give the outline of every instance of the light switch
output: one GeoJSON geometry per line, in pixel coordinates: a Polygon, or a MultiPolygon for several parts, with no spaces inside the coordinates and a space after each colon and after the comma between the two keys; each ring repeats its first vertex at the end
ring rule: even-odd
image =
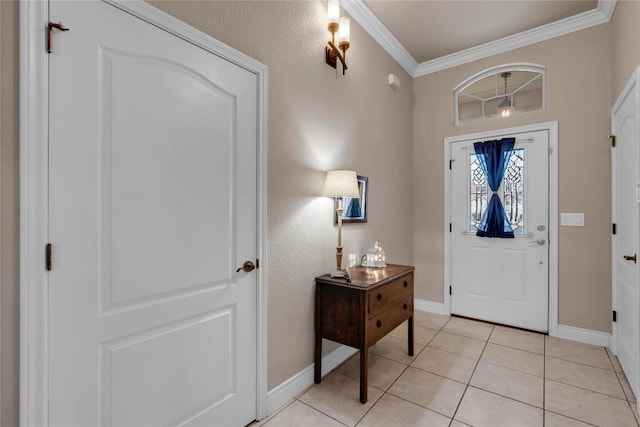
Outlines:
{"type": "Polygon", "coordinates": [[[585,223],[584,213],[561,213],[561,221],[560,226],[578,226],[583,227],[585,223]]]}

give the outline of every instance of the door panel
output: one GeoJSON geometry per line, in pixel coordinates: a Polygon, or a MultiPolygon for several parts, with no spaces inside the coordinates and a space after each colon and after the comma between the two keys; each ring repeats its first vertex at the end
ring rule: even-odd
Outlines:
{"type": "Polygon", "coordinates": [[[636,82],[617,104],[618,108],[612,114],[612,130],[616,138],[616,147],[613,152],[615,161],[613,182],[614,206],[614,220],[617,225],[617,233],[613,236],[615,303],[617,318],[614,329],[617,356],[634,392],[638,394],[638,319],[639,304],[637,263],[623,259],[625,255],[637,254],[638,230],[638,213],[636,188],[637,184],[638,145],[638,106],[636,82]]]}
{"type": "Polygon", "coordinates": [[[53,2],[51,6],[51,20],[63,22],[71,30],[56,37],[54,53],[50,57],[50,148],[49,237],[55,249],[54,269],[49,273],[49,421],[52,426],[246,425],[256,417],[256,274],[234,271],[245,260],[255,260],[257,252],[256,158],[257,142],[257,76],[104,2],[53,2]]]}
{"type": "Polygon", "coordinates": [[[490,191],[482,193],[482,178],[475,167],[473,143],[477,140],[464,140],[453,142],[450,146],[450,157],[453,161],[451,172],[451,283],[452,287],[451,310],[455,314],[541,331],[548,331],[549,256],[548,245],[548,172],[549,138],[548,131],[538,131],[511,135],[500,135],[483,140],[498,139],[508,136],[516,136],[517,163],[514,159],[506,175],[512,183],[517,181],[523,190],[516,191],[512,186],[507,192],[505,181],[498,192],[506,207],[505,198],[510,197],[510,218],[519,228],[514,239],[483,238],[475,235],[474,223],[479,222],[478,209],[491,195],[490,191]]]}

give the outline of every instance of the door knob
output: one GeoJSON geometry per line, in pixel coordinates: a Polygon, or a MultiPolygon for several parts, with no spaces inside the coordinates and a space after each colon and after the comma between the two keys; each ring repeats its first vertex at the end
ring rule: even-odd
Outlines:
{"type": "Polygon", "coordinates": [[[546,244],[546,239],[537,239],[539,240],[529,241],[529,243],[535,243],[541,246],[546,244]]]}
{"type": "Polygon", "coordinates": [[[636,261],[637,263],[637,258],[635,253],[634,255],[625,255],[623,256],[624,260],[629,261],[633,261],[635,265],[636,261]]]}
{"type": "Polygon", "coordinates": [[[245,261],[242,267],[238,268],[236,271],[236,272],[240,272],[242,270],[247,273],[250,272],[256,268],[253,262],[251,261],[245,261]]]}

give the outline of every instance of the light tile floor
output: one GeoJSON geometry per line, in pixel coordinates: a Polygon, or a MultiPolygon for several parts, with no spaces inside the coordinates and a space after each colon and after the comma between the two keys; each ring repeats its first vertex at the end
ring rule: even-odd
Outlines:
{"type": "Polygon", "coordinates": [[[542,335],[469,320],[415,311],[415,357],[407,356],[406,323],[381,340],[370,349],[368,404],[359,404],[359,359],[357,354],[324,378],[320,384],[312,386],[280,411],[258,425],[268,427],[301,426],[491,426],[638,426],[638,412],[629,385],[615,356],[603,348],[547,337],[542,335]]]}

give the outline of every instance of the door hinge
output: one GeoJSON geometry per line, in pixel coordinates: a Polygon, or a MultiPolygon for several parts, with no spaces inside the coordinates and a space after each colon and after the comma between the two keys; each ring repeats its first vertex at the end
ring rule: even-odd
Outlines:
{"type": "Polygon", "coordinates": [[[617,311],[615,310],[613,310],[612,315],[613,322],[617,322],[617,311]]]}
{"type": "Polygon", "coordinates": [[[54,29],[58,29],[60,31],[69,31],[69,28],[66,28],[61,22],[55,23],[57,22],[49,22],[47,26],[47,51],[49,54],[52,53],[53,47],[53,31],[54,29]]]}
{"type": "Polygon", "coordinates": [[[449,232],[452,232],[452,223],[449,223],[449,232]]]}
{"type": "Polygon", "coordinates": [[[452,287],[450,284],[449,289],[449,295],[452,295],[452,287]]]}
{"type": "Polygon", "coordinates": [[[45,247],[45,257],[46,271],[51,271],[52,269],[52,245],[51,243],[47,243],[45,247]]]}
{"type": "Polygon", "coordinates": [[[452,170],[452,165],[455,160],[454,159],[450,159],[449,162],[449,170],[452,170]]]}
{"type": "Polygon", "coordinates": [[[549,147],[548,152],[549,155],[551,156],[553,153],[553,147],[549,147]]]}
{"type": "Polygon", "coordinates": [[[614,135],[610,135],[609,137],[611,142],[611,146],[614,147],[616,147],[616,136],[614,135]]]}
{"type": "Polygon", "coordinates": [[[613,223],[612,226],[612,234],[615,235],[617,234],[617,227],[616,223],[613,223]]]}

